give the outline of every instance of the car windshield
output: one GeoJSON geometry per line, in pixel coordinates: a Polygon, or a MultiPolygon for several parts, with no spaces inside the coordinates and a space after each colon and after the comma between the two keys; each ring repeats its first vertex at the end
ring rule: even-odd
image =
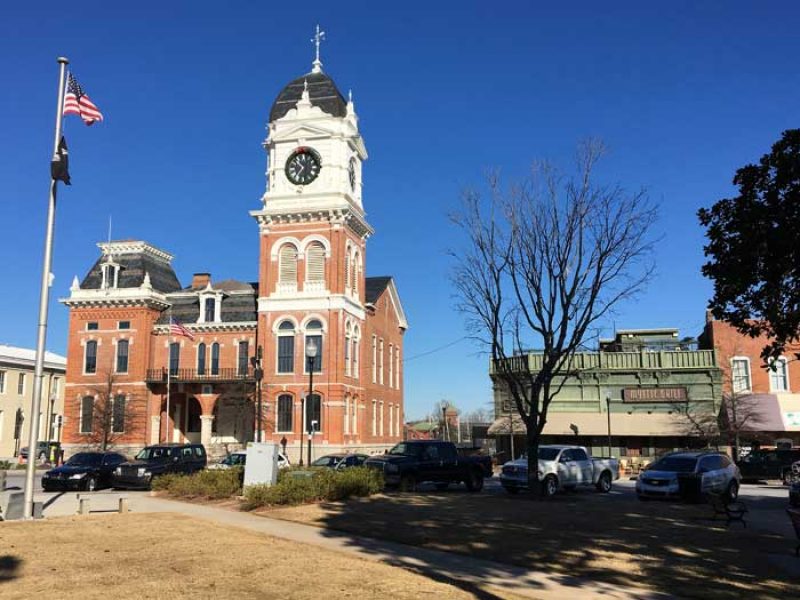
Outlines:
{"type": "Polygon", "coordinates": [[[649,469],[655,471],[678,472],[692,472],[695,470],[697,459],[692,457],[664,457],[652,464],[649,469]]]}
{"type": "Polygon", "coordinates": [[[221,464],[233,466],[237,465],[241,465],[245,463],[246,458],[246,454],[231,454],[224,458],[221,462],[221,464]]]}
{"type": "Polygon", "coordinates": [[[423,445],[421,444],[417,444],[399,443],[389,451],[390,455],[418,456],[422,453],[423,445]]]}
{"type": "Polygon", "coordinates": [[[150,461],[153,460],[166,460],[169,456],[170,448],[164,447],[147,447],[140,451],[136,456],[136,460],[150,461]]]}
{"type": "Polygon", "coordinates": [[[319,458],[312,462],[312,466],[319,467],[335,467],[343,460],[342,457],[330,456],[324,456],[319,458]]]}
{"type": "Polygon", "coordinates": [[[96,466],[100,464],[102,459],[102,455],[90,453],[78,453],[70,458],[65,464],[69,466],[96,466]]]}
{"type": "Polygon", "coordinates": [[[555,448],[539,448],[538,452],[538,456],[539,460],[554,461],[557,457],[560,451],[559,449],[555,448]]]}

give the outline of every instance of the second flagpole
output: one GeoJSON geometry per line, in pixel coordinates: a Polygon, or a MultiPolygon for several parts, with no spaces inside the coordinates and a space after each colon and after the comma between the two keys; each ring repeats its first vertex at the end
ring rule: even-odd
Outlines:
{"type": "MultiPolygon", "coordinates": [[[[28,451],[24,492],[24,519],[31,519],[33,515],[35,468],[38,455],[38,439],[43,378],[43,366],[45,354],[51,271],[57,186],[57,180],[51,176],[41,286],[33,387],[32,394],[28,451]]],[[[60,64],[57,109],[53,153],[54,158],[58,155],[58,149],[62,131],[63,108],[65,92],[65,73],[68,59],[60,56],[56,61],[60,64]]]]}

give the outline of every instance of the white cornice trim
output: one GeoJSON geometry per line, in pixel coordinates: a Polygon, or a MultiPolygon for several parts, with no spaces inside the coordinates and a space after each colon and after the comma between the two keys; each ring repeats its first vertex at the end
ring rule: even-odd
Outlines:
{"type": "Polygon", "coordinates": [[[173,258],[172,255],[151,245],[144,241],[114,241],[110,242],[101,242],[96,245],[102,250],[104,255],[108,255],[139,254],[141,253],[148,254],[169,264],[173,258]]]}
{"type": "Polygon", "coordinates": [[[161,309],[168,308],[171,304],[163,294],[144,288],[113,288],[98,290],[84,290],[80,289],[72,291],[70,297],[59,299],[61,303],[69,307],[109,305],[114,306],[133,306],[137,305],[152,306],[161,309]]]}
{"type": "MultiPolygon", "coordinates": [[[[181,323],[181,325],[193,332],[198,332],[223,331],[245,329],[256,329],[257,325],[257,321],[248,321],[244,322],[225,322],[203,323],[181,323]]],[[[169,330],[169,324],[161,324],[153,326],[153,332],[159,334],[166,334],[169,330]]]]}
{"type": "Polygon", "coordinates": [[[352,299],[342,295],[327,296],[306,298],[283,298],[261,297],[258,301],[258,313],[266,312],[273,313],[277,312],[310,311],[342,310],[363,321],[366,317],[366,312],[363,306],[357,303],[352,299]]]}

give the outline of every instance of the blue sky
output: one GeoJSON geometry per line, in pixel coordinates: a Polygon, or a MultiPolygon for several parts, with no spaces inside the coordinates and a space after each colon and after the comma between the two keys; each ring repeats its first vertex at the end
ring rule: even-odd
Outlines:
{"type": "Polygon", "coordinates": [[[792,2],[548,3],[512,2],[395,3],[391,10],[375,2],[140,2],[132,3],[16,3],[5,6],[0,24],[0,63],[6,84],[0,99],[0,232],[0,342],[34,347],[57,73],[56,56],[66,54],[79,81],[106,115],[106,122],[88,129],[73,116],[66,121],[73,186],[62,190],[58,208],[48,348],[65,351],[67,312],[55,299],[66,296],[73,274],[82,277],[95,259],[112,214],[114,238],[142,238],[175,254],[174,264],[183,283],[196,271],[210,271],[215,278],[257,279],[257,229],[249,215],[264,190],[264,130],[271,102],[285,83],[309,70],[314,51],[309,40],[318,21],[329,34],[322,51],[324,67],[345,94],[352,88],[370,158],[365,167],[364,205],[377,234],[368,242],[367,273],[395,275],[411,326],[405,341],[406,414],[423,416],[435,401],[446,398],[467,409],[490,405],[486,360],[469,340],[414,360],[414,356],[448,345],[466,334],[446,277],[452,265],[445,252],[458,242],[446,218],[464,187],[479,185],[484,169],[497,166],[509,181],[523,177],[533,159],[545,157],[566,164],[580,138],[600,136],[611,149],[600,175],[631,189],[645,187],[662,208],[657,277],[642,298],[623,307],[615,319],[617,327],[677,326],[687,335],[699,334],[711,285],[700,276],[703,238],[695,210],[729,194],[735,169],[765,153],[784,129],[800,126],[799,4],[792,2]]]}

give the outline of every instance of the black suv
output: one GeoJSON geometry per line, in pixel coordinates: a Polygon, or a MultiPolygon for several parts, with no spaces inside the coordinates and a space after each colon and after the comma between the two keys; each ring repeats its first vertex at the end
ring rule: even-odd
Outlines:
{"type": "Polygon", "coordinates": [[[189,474],[205,469],[207,461],[205,449],[201,444],[163,444],[146,447],[138,453],[133,461],[123,463],[116,468],[112,476],[112,487],[119,489],[149,489],[154,478],[168,473],[189,474]]]}
{"type": "Polygon", "coordinates": [[[741,459],[738,465],[741,471],[743,480],[758,480],[781,479],[787,486],[791,480],[792,464],[800,459],[800,448],[791,449],[765,449],[755,450],[741,459]]]}

